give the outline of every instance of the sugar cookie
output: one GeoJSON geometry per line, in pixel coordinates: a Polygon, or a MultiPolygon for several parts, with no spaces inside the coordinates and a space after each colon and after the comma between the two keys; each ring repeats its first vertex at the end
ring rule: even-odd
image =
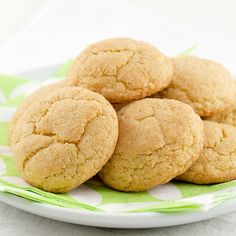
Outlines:
{"type": "Polygon", "coordinates": [[[236,99],[236,86],[233,79],[232,80],[230,76],[226,69],[221,65],[215,62],[194,57],[188,56],[184,57],[173,58],[174,68],[174,73],[173,80],[167,88],[161,92],[161,95],[166,98],[170,98],[179,100],[188,104],[192,106],[195,111],[201,116],[209,116],[221,112],[228,110],[233,104],[236,99]]]}
{"type": "Polygon", "coordinates": [[[165,183],[169,181],[181,173],[183,173],[195,162],[203,148],[204,141],[203,122],[190,106],[184,103],[175,100],[148,98],[133,102],[119,110],[118,114],[119,124],[119,136],[117,145],[112,157],[98,174],[105,184],[115,189],[125,191],[140,191],[149,189],[157,185],[165,183]]]}
{"type": "Polygon", "coordinates": [[[147,43],[126,38],[115,38],[98,42],[87,47],[77,58],[69,70],[67,78],[69,82],[73,85],[85,87],[93,91],[100,93],[112,103],[123,103],[146,97],[165,88],[170,83],[173,72],[173,66],[171,60],[164,55],[157,49],[147,43]]]}
{"type": "Polygon", "coordinates": [[[204,121],[204,127],[205,131],[206,139],[203,151],[198,160],[183,174],[177,177],[176,179],[199,184],[209,184],[225,182],[231,180],[236,179],[236,127],[230,125],[218,123],[210,121],[204,121]]]}
{"type": "Polygon", "coordinates": [[[78,186],[96,174],[111,156],[114,150],[118,136],[118,122],[116,113],[108,101],[101,95],[83,88],[75,87],[66,87],[57,89],[45,98],[38,101],[29,106],[18,121],[12,134],[12,148],[16,165],[22,176],[25,180],[34,186],[52,192],[66,192],[78,186]]]}

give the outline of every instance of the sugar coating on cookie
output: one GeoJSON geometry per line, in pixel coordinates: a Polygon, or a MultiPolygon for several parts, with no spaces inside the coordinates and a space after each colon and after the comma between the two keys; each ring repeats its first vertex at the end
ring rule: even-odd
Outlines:
{"type": "Polygon", "coordinates": [[[75,87],[67,87],[57,89],[45,98],[38,101],[29,106],[25,112],[18,121],[12,134],[12,149],[17,168],[26,181],[39,188],[52,192],[66,192],[78,186],[96,174],[111,156],[114,150],[118,136],[118,122],[116,113],[108,101],[101,95],[83,88],[75,87]]]}
{"type": "Polygon", "coordinates": [[[154,47],[144,42],[126,38],[115,38],[98,42],[86,48],[77,58],[69,70],[67,78],[72,85],[81,86],[100,93],[112,103],[123,103],[143,98],[163,89],[170,83],[173,72],[173,66],[171,60],[154,47]]]}
{"type": "Polygon", "coordinates": [[[203,148],[204,141],[203,122],[190,106],[181,102],[175,100],[163,99],[148,98],[133,102],[123,108],[118,112],[119,128],[119,136],[116,148],[111,158],[98,174],[103,182],[114,189],[125,191],[141,191],[149,189],[160,184],[168,182],[176,176],[184,172],[195,162],[203,148]]]}
{"type": "Polygon", "coordinates": [[[201,116],[209,116],[221,112],[225,111],[231,107],[235,100],[236,96],[236,86],[233,80],[230,76],[226,69],[221,65],[215,62],[194,57],[187,56],[183,57],[173,58],[174,68],[174,73],[173,80],[167,88],[161,92],[162,97],[176,99],[186,103],[192,106],[195,111],[201,116]]]}
{"type": "Polygon", "coordinates": [[[176,179],[199,184],[209,184],[225,182],[231,180],[236,179],[236,127],[226,124],[219,123],[211,121],[204,121],[205,138],[206,137],[203,151],[198,160],[189,168],[187,172],[177,177],[176,179]]]}
{"type": "MultiPolygon", "coordinates": [[[[29,106],[34,102],[45,97],[52,91],[55,89],[67,86],[64,80],[45,86],[44,86],[39,89],[35,91],[27,97],[25,99],[17,108],[11,120],[10,125],[10,130],[9,135],[11,136],[12,131],[13,130],[14,130],[15,125],[17,122],[17,121],[22,115],[29,106]]],[[[11,137],[8,138],[11,140],[11,137]]]]}

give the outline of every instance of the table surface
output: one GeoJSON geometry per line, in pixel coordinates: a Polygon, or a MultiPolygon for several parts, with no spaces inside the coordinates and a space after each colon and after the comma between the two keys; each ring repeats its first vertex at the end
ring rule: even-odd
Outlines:
{"type": "MultiPolygon", "coordinates": [[[[98,235],[155,235],[191,235],[225,235],[230,236],[236,234],[236,212],[206,221],[185,225],[154,229],[132,230],[108,229],[82,226],[59,222],[30,214],[14,208],[0,202],[0,235],[12,236],[45,235],[56,236],[65,235],[98,235]]],[[[201,0],[195,1],[185,0],[173,1],[169,0],[165,1],[157,0],[129,0],[130,4],[135,4],[145,10],[154,11],[158,11],[165,15],[175,18],[183,24],[189,27],[195,28],[198,30],[206,31],[213,36],[222,37],[232,42],[236,42],[236,26],[235,28],[236,16],[235,12],[236,6],[236,1],[232,0],[207,0],[209,1],[201,0]]],[[[19,1],[15,0],[0,0],[0,46],[11,40],[33,17],[42,7],[48,1],[44,0],[23,0],[19,1]]]]}

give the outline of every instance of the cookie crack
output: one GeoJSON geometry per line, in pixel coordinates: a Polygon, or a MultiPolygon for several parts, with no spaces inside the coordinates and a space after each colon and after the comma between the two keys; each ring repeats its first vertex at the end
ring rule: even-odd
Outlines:
{"type": "MultiPolygon", "coordinates": [[[[69,100],[78,101],[82,99],[77,99],[79,100],[72,98],[63,98],[61,99],[56,100],[58,101],[48,103],[49,105],[49,106],[44,112],[42,116],[41,116],[39,121],[38,122],[38,123],[44,118],[47,116],[49,111],[54,104],[59,103],[65,100],[69,100]]],[[[85,101],[89,101],[89,102],[91,101],[99,103],[100,105],[104,105],[102,103],[94,99],[84,99],[84,98],[81,100],[85,101]]]]}
{"type": "Polygon", "coordinates": [[[123,84],[127,91],[128,90],[132,90],[134,89],[130,89],[129,84],[125,81],[121,79],[119,79],[120,75],[122,69],[129,64],[134,57],[135,55],[134,51],[132,54],[122,66],[116,68],[116,78],[117,82],[119,82],[123,84]]]}
{"type": "MultiPolygon", "coordinates": [[[[192,158],[185,162],[183,169],[184,171],[180,172],[180,171],[172,178],[171,178],[172,174],[167,175],[159,184],[163,184],[170,180],[169,179],[173,179],[177,176],[181,174],[185,171],[190,164],[194,162],[193,158],[192,158]]],[[[151,163],[147,162],[143,162],[143,163],[142,167],[136,167],[132,168],[132,171],[130,175],[131,180],[129,181],[127,186],[123,188],[128,189],[129,189],[131,185],[133,180],[133,176],[135,175],[135,172],[141,170],[139,169],[143,169],[151,163]]],[[[166,147],[166,143],[165,145],[163,145],[163,146],[153,150],[151,150],[152,153],[148,154],[141,154],[139,155],[145,156],[149,156],[153,155],[153,153],[156,153],[158,156],[158,153],[166,147]]],[[[152,169],[156,169],[158,165],[159,165],[162,163],[166,163],[166,160],[159,161],[158,158],[157,160],[152,168],[152,169]]],[[[179,150],[183,150],[183,148],[181,147],[171,150],[171,151],[175,152],[179,150]]],[[[172,163],[168,163],[169,166],[173,167],[174,170],[175,168],[177,166],[172,163]]],[[[190,147],[191,148],[193,147],[194,143],[192,143],[190,147]]],[[[195,160],[197,159],[198,155],[196,155],[195,160]]],[[[146,178],[144,179],[151,179],[151,177],[149,178],[144,177],[146,178]]]]}
{"type": "MultiPolygon", "coordinates": [[[[75,143],[76,142],[70,142],[66,141],[66,142],[60,140],[56,138],[53,141],[53,142],[48,145],[45,146],[37,149],[24,159],[23,168],[24,171],[25,167],[30,160],[38,153],[42,150],[44,150],[50,146],[51,145],[57,143],[69,144],[73,144],[74,146],[77,150],[77,155],[78,157],[80,152],[81,153],[83,157],[83,161],[78,164],[77,165],[75,169],[75,173],[71,175],[69,175],[72,179],[79,174],[79,168],[85,164],[88,160],[92,160],[93,158],[93,156],[88,156],[87,158],[83,151],[79,149],[78,144],[83,139],[87,129],[90,124],[99,117],[106,116],[100,113],[101,114],[97,115],[91,119],[86,124],[84,128],[84,130],[79,141],[75,143]]],[[[52,177],[61,176],[64,172],[65,170],[68,166],[64,160],[62,161],[65,163],[65,167],[62,167],[60,173],[55,174],[51,174],[45,177],[45,179],[48,179],[52,177]]],[[[102,154],[102,149],[100,155],[95,149],[94,151],[97,156],[101,158],[102,154]]],[[[43,134],[38,134],[36,135],[40,135],[44,136],[43,134]]],[[[40,183],[41,185],[44,183],[40,183]]],[[[95,167],[96,169],[98,168],[96,167],[95,167]]]]}
{"type": "Polygon", "coordinates": [[[80,136],[80,139],[77,141],[71,141],[65,140],[61,140],[56,133],[52,132],[53,133],[45,133],[41,131],[37,130],[36,129],[36,123],[32,123],[34,124],[33,134],[38,135],[40,135],[48,137],[55,137],[55,139],[56,141],[64,144],[68,143],[70,144],[74,144],[78,145],[78,144],[81,140],[86,132],[88,126],[95,120],[99,117],[105,116],[101,113],[97,112],[92,118],[88,119],[80,136]]]}
{"type": "MultiPolygon", "coordinates": [[[[116,67],[116,70],[114,74],[108,74],[103,71],[102,72],[100,76],[109,77],[113,76],[116,80],[116,82],[122,83],[125,89],[125,90],[133,92],[136,91],[136,92],[144,90],[143,89],[143,88],[148,86],[148,82],[146,85],[139,88],[130,88],[130,85],[125,81],[121,79],[119,79],[121,71],[125,66],[127,66],[136,55],[141,55],[139,51],[138,50],[134,50],[127,49],[123,50],[106,50],[100,51],[97,53],[91,53],[96,56],[100,54],[101,53],[115,53],[126,52],[130,52],[131,54],[127,59],[125,63],[118,67],[116,67]]],[[[96,70],[95,72],[91,74],[83,75],[86,77],[91,77],[95,78],[96,76],[96,70]]],[[[140,58],[138,62],[141,66],[142,65],[144,64],[140,58]]],[[[114,83],[112,88],[114,88],[115,84],[114,83]]],[[[148,77],[152,78],[149,76],[148,76],[148,77]]]]}
{"type": "Polygon", "coordinates": [[[52,141],[53,142],[42,147],[38,148],[33,151],[28,155],[25,157],[22,164],[23,170],[24,172],[27,163],[29,163],[27,162],[31,160],[31,158],[32,158],[38,153],[43,150],[44,150],[53,144],[55,143],[52,141]]]}
{"type": "MultiPolygon", "coordinates": [[[[114,73],[112,74],[108,74],[104,72],[106,71],[102,71],[102,74],[99,76],[106,77],[115,77],[116,82],[122,83],[126,90],[131,91],[131,90],[134,91],[135,89],[130,88],[128,83],[125,81],[121,79],[119,79],[121,71],[125,66],[127,66],[135,55],[135,52],[131,51],[128,52],[132,52],[132,55],[129,56],[125,62],[126,63],[124,63],[120,66],[116,67],[116,69],[114,73]]],[[[88,77],[92,76],[94,79],[96,76],[96,72],[92,73],[94,74],[84,75],[86,76],[90,76],[88,77]]],[[[113,89],[115,85],[116,84],[113,84],[113,89]]],[[[138,89],[137,89],[135,90],[140,90],[138,89]]]]}

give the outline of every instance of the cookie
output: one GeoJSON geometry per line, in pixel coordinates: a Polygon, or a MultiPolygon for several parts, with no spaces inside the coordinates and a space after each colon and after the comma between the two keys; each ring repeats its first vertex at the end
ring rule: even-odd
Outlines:
{"type": "Polygon", "coordinates": [[[203,148],[204,141],[203,122],[190,106],[181,102],[174,100],[164,99],[147,98],[137,101],[135,101],[124,107],[118,112],[119,128],[119,135],[117,145],[112,157],[99,173],[100,177],[105,184],[115,189],[125,191],[142,191],[167,182],[184,172],[195,162],[203,148]]]}
{"type": "Polygon", "coordinates": [[[201,116],[208,116],[222,112],[228,110],[232,105],[236,99],[236,86],[233,79],[232,80],[230,76],[226,69],[221,65],[215,62],[208,60],[201,59],[196,57],[188,56],[184,57],[173,58],[174,68],[174,73],[173,80],[167,88],[161,92],[162,97],[176,99],[186,103],[192,106],[195,111],[201,116]]]}
{"type": "Polygon", "coordinates": [[[85,49],[77,58],[71,67],[68,72],[67,79],[71,85],[84,87],[96,92],[100,93],[112,103],[123,103],[143,98],[162,90],[170,83],[173,72],[173,66],[171,60],[164,55],[157,49],[147,43],[126,38],[115,38],[98,42],[85,49]]]}
{"type": "Polygon", "coordinates": [[[35,91],[24,100],[17,108],[11,120],[10,125],[9,139],[11,144],[11,135],[13,129],[14,131],[15,124],[16,124],[18,120],[29,106],[34,102],[37,101],[42,98],[46,97],[48,94],[49,93],[55,89],[60,88],[66,86],[66,85],[65,81],[60,81],[46,86],[44,86],[39,89],[35,91]]]}
{"type": "Polygon", "coordinates": [[[118,122],[116,113],[108,101],[101,95],[83,88],[75,87],[65,87],[57,89],[45,98],[31,104],[18,121],[12,134],[12,149],[14,158],[17,168],[24,179],[34,186],[50,192],[66,192],[78,186],[96,174],[111,156],[114,150],[118,136],[118,122]]]}
{"type": "Polygon", "coordinates": [[[190,182],[198,184],[209,184],[225,182],[231,180],[236,179],[236,127],[227,124],[223,124],[210,121],[204,121],[204,126],[206,138],[204,148],[202,153],[197,161],[183,174],[177,177],[178,181],[179,180],[190,182]]]}

